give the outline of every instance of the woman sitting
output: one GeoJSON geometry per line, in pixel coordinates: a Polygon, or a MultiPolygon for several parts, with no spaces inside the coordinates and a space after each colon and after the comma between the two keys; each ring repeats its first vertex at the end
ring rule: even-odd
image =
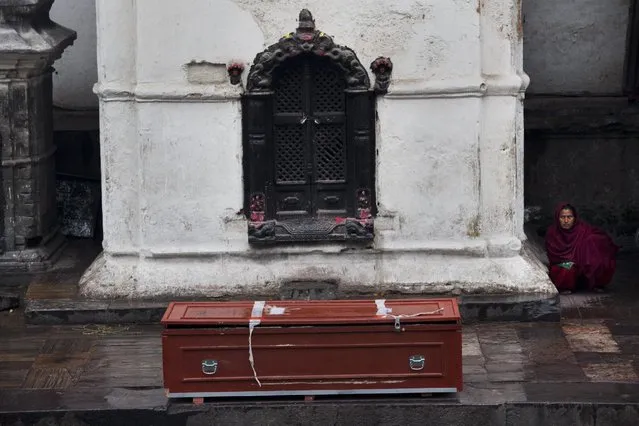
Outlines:
{"type": "Polygon", "coordinates": [[[546,248],[550,265],[549,275],[552,281],[560,292],[569,293],[577,288],[577,284],[582,284],[590,290],[602,291],[611,281],[615,271],[616,263],[615,258],[618,248],[605,232],[580,220],[574,207],[567,203],[561,203],[555,211],[555,222],[548,230],[546,236],[546,248]]]}

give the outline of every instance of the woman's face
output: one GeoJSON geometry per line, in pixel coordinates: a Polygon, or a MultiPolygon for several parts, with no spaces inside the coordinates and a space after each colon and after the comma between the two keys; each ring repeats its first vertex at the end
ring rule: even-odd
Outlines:
{"type": "Polygon", "coordinates": [[[562,209],[560,212],[559,219],[560,225],[562,229],[569,230],[574,226],[575,220],[574,214],[572,210],[567,208],[568,209],[562,209]]]}

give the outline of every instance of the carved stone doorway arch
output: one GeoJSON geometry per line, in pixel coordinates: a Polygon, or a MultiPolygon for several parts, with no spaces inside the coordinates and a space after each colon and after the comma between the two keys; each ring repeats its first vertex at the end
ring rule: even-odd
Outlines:
{"type": "Polygon", "coordinates": [[[268,242],[340,241],[348,240],[367,241],[373,240],[375,153],[374,122],[375,101],[368,74],[351,48],[336,45],[330,37],[316,29],[310,11],[302,10],[296,32],[288,34],[256,56],[248,76],[247,92],[243,97],[245,208],[249,222],[249,241],[253,243],[268,242]]]}

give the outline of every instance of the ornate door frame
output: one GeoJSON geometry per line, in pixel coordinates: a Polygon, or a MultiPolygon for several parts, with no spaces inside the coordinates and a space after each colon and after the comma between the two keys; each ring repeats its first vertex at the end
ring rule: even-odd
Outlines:
{"type": "Polygon", "coordinates": [[[243,114],[245,211],[249,222],[248,234],[250,243],[316,241],[369,241],[373,239],[373,226],[375,210],[374,184],[375,180],[375,91],[371,90],[368,74],[352,50],[335,44],[331,37],[316,29],[312,16],[308,10],[301,10],[299,18],[299,26],[295,32],[287,34],[276,43],[257,55],[249,72],[247,90],[242,99],[243,114]],[[274,137],[275,96],[278,76],[293,59],[314,56],[331,63],[341,74],[344,85],[346,118],[345,123],[345,142],[348,147],[349,193],[345,202],[347,215],[327,215],[300,222],[278,218],[274,189],[276,183],[274,137]]]}

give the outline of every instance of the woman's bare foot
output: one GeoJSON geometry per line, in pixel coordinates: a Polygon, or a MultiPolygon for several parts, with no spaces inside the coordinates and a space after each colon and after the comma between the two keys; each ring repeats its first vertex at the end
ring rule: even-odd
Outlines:
{"type": "Polygon", "coordinates": [[[563,290],[565,291],[561,291],[560,294],[563,295],[569,295],[573,292],[569,290],[563,290]]]}

